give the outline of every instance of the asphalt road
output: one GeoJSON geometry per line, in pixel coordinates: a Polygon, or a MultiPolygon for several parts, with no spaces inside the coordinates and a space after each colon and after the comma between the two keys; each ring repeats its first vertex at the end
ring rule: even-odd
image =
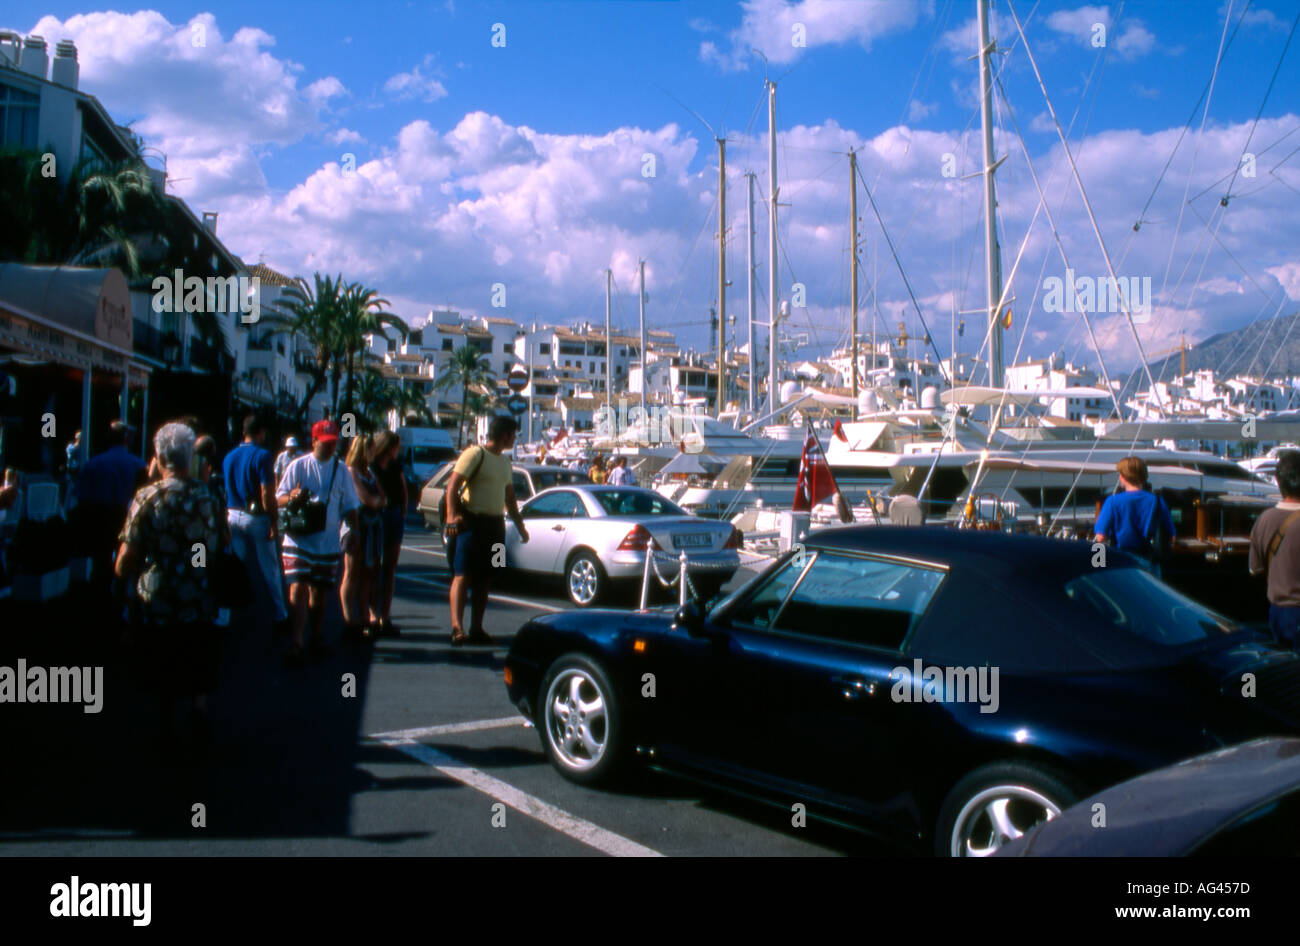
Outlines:
{"type": "MultiPolygon", "coordinates": [[[[502,677],[505,652],[517,627],[540,611],[566,609],[560,590],[514,585],[493,598],[484,628],[498,641],[495,648],[450,648],[446,567],[438,540],[411,521],[400,566],[394,617],[405,633],[364,648],[337,647],[336,655],[302,669],[284,670],[267,620],[250,613],[233,621],[224,652],[222,685],[212,698],[215,743],[206,755],[165,756],[154,742],[154,704],[136,687],[123,647],[77,596],[57,606],[4,606],[8,629],[0,638],[0,664],[105,665],[104,710],[92,716],[71,705],[0,706],[0,736],[7,762],[0,790],[0,855],[601,855],[805,855],[886,852],[855,834],[814,822],[794,828],[789,810],[737,799],[650,772],[618,792],[579,787],[563,779],[545,760],[536,730],[525,725],[507,698],[502,677]]],[[[326,636],[338,645],[337,608],[326,636]]]]}

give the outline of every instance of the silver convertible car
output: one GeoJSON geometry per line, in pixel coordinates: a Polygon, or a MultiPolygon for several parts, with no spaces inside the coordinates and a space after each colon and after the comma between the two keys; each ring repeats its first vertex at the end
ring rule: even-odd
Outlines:
{"type": "Polygon", "coordinates": [[[650,489],[589,484],[549,488],[530,499],[521,509],[531,540],[523,544],[512,522],[507,524],[506,551],[509,568],[544,576],[562,576],[570,601],[583,608],[607,599],[615,584],[640,587],[648,548],[655,549],[657,568],[665,580],[677,576],[679,554],[686,551],[689,575],[699,597],[712,597],[738,570],[743,536],[731,523],[695,517],[650,489]]]}

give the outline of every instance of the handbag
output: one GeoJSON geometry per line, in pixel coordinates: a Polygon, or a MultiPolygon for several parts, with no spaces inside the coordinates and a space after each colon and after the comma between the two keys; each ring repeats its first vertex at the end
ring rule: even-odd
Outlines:
{"type": "Polygon", "coordinates": [[[298,505],[291,505],[280,508],[280,524],[284,534],[296,537],[304,537],[314,535],[324,531],[327,521],[327,504],[332,498],[332,491],[339,462],[336,456],[324,502],[318,499],[311,499],[298,505]]]}
{"type": "MultiPolygon", "coordinates": [[[[480,445],[478,462],[471,473],[465,477],[458,498],[464,503],[465,490],[469,487],[481,468],[487,451],[480,445]]],[[[445,533],[448,518],[449,506],[449,489],[444,489],[443,493],[439,500],[438,509],[438,517],[443,526],[445,533]]]]}

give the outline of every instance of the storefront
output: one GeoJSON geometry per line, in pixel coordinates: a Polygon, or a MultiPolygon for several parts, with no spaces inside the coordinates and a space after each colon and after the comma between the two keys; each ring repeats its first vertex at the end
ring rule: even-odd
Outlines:
{"type": "MultiPolygon", "coordinates": [[[[133,324],[128,284],[120,270],[0,263],[0,421],[3,425],[0,448],[5,463],[30,472],[55,472],[63,457],[63,447],[81,430],[82,461],[101,448],[103,435],[112,419],[127,420],[141,429],[147,429],[150,367],[136,358],[133,351],[133,324]]],[[[141,437],[134,444],[143,452],[141,437]]]]}

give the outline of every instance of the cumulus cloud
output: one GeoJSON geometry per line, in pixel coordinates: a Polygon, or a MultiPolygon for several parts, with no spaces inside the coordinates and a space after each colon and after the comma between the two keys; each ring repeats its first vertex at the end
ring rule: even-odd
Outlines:
{"type": "Polygon", "coordinates": [[[700,46],[700,59],[727,70],[744,69],[755,60],[750,50],[760,51],[770,63],[783,64],[795,61],[805,49],[826,45],[858,44],[867,50],[881,36],[913,28],[923,15],[933,15],[933,0],[857,0],[850,2],[835,0],[741,0],[742,24],[729,33],[726,45],[704,40],[700,46]]]}
{"type": "Polygon", "coordinates": [[[354,130],[347,128],[339,128],[327,135],[326,140],[333,144],[339,145],[353,143],[361,144],[365,142],[365,138],[359,133],[354,130]]]}
{"type": "Polygon", "coordinates": [[[422,71],[433,68],[434,58],[430,55],[425,57],[424,61],[409,71],[395,74],[384,83],[383,90],[399,99],[418,99],[425,102],[432,102],[447,96],[448,92],[442,82],[437,78],[422,71]]]}

